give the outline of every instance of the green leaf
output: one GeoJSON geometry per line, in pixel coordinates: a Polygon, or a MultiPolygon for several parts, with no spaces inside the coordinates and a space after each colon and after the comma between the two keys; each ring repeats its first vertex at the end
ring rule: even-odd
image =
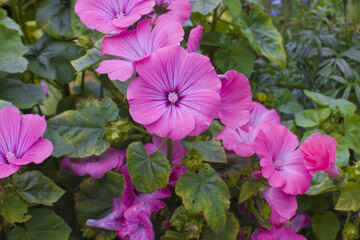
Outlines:
{"type": "Polygon", "coordinates": [[[14,105],[10,102],[4,101],[0,99],[0,109],[1,109],[5,108],[9,106],[13,106],[14,108],[14,105]]]}
{"type": "Polygon", "coordinates": [[[187,238],[182,234],[178,232],[167,230],[165,233],[165,235],[161,236],[160,240],[186,240],[189,238],[187,238]]]}
{"type": "Polygon", "coordinates": [[[231,43],[224,46],[218,50],[215,54],[215,61],[216,65],[220,68],[222,72],[226,72],[227,70],[232,69],[244,74],[249,78],[253,70],[255,58],[255,54],[252,50],[244,40],[238,39],[231,43]]]}
{"type": "Polygon", "coordinates": [[[319,108],[315,109],[310,109],[295,113],[295,119],[296,125],[300,126],[305,128],[318,126],[318,125],[330,116],[331,112],[332,111],[328,108],[319,108]]]}
{"type": "Polygon", "coordinates": [[[251,9],[248,16],[243,12],[238,19],[238,24],[242,33],[248,40],[255,50],[259,55],[263,55],[270,60],[278,64],[281,68],[285,68],[286,64],[286,57],[284,48],[282,44],[283,39],[279,32],[274,26],[269,15],[264,12],[260,10],[255,9],[251,9]]]}
{"type": "Polygon", "coordinates": [[[227,162],[224,148],[222,147],[220,141],[214,140],[205,141],[199,140],[195,140],[197,141],[182,141],[185,147],[189,152],[192,148],[194,149],[199,153],[206,162],[219,163],[225,163],[227,162]]]}
{"type": "Polygon", "coordinates": [[[201,40],[201,45],[212,46],[220,46],[221,42],[221,33],[212,31],[210,31],[203,34],[201,40]]]}
{"type": "Polygon", "coordinates": [[[80,72],[93,65],[100,61],[101,57],[100,54],[100,50],[99,50],[96,48],[92,48],[87,51],[85,55],[75,60],[71,61],[71,63],[74,68],[77,72],[80,72]]]}
{"type": "Polygon", "coordinates": [[[239,229],[239,224],[235,217],[233,213],[228,213],[225,215],[227,215],[225,227],[222,232],[217,233],[210,230],[206,231],[203,238],[205,240],[233,240],[237,237],[239,229]]]}
{"type": "Polygon", "coordinates": [[[50,36],[54,38],[60,40],[76,38],[72,30],[71,23],[71,17],[70,13],[71,9],[71,5],[70,1],[46,0],[37,10],[36,17],[36,21],[39,27],[50,36]]]}
{"type": "Polygon", "coordinates": [[[182,159],[182,165],[186,167],[190,172],[195,172],[195,171],[206,167],[201,156],[196,150],[192,148],[190,152],[182,159]]]}
{"type": "Polygon", "coordinates": [[[21,40],[19,31],[17,29],[13,29],[12,30],[13,26],[7,27],[7,25],[3,25],[3,21],[0,25],[0,51],[1,55],[0,60],[0,71],[12,73],[24,72],[27,68],[28,62],[23,56],[28,50],[28,48],[24,46],[21,40]]]}
{"type": "Polygon", "coordinates": [[[355,182],[349,182],[346,187],[342,189],[338,200],[336,204],[335,209],[341,211],[348,211],[352,210],[353,211],[357,211],[360,207],[360,184],[355,182]]]}
{"type": "Polygon", "coordinates": [[[356,109],[356,105],[344,99],[334,99],[319,93],[312,92],[307,90],[304,90],[305,95],[312,100],[321,106],[326,107],[328,107],[333,110],[337,110],[337,109],[341,112],[343,116],[350,115],[354,113],[356,109]]]}
{"type": "Polygon", "coordinates": [[[24,200],[15,192],[5,192],[5,196],[2,196],[1,200],[0,201],[0,215],[2,215],[6,220],[7,221],[12,224],[16,222],[17,222],[21,223],[26,221],[32,216],[26,215],[25,214],[27,213],[28,209],[28,203],[24,200]]]}
{"type": "Polygon", "coordinates": [[[116,232],[103,229],[90,228],[85,224],[88,219],[101,219],[111,213],[113,205],[113,198],[121,198],[124,185],[124,179],[123,175],[110,171],[107,172],[103,178],[97,179],[87,178],[79,185],[79,191],[75,195],[75,212],[83,233],[84,237],[97,239],[108,240],[112,239],[116,237],[116,232]]]}
{"type": "Polygon", "coordinates": [[[264,10],[265,12],[266,8],[264,5],[264,1],[260,0],[246,0],[246,1],[255,5],[259,7],[263,10],[264,10]]]}
{"type": "Polygon", "coordinates": [[[18,31],[21,36],[22,34],[21,27],[12,19],[9,17],[7,17],[7,13],[5,9],[0,8],[0,25],[3,25],[10,29],[13,29],[18,31]]]}
{"type": "Polygon", "coordinates": [[[205,16],[208,14],[214,9],[221,3],[221,0],[200,0],[198,1],[192,1],[191,4],[191,8],[192,12],[198,12],[205,16]]]}
{"type": "Polygon", "coordinates": [[[346,185],[348,180],[348,176],[346,175],[345,179],[341,180],[343,181],[338,181],[334,180],[325,173],[323,172],[317,172],[311,181],[311,187],[307,190],[306,194],[309,195],[318,195],[323,193],[337,190],[341,189],[346,185]]]}
{"type": "Polygon", "coordinates": [[[115,103],[109,98],[105,97],[103,100],[91,99],[84,99],[80,100],[77,106],[77,110],[72,110],[66,111],[48,120],[48,127],[46,137],[53,142],[55,152],[56,156],[68,154],[71,157],[84,157],[92,155],[99,155],[107,149],[111,144],[102,139],[106,132],[104,128],[108,122],[115,120],[118,114],[118,109],[115,103]],[[62,145],[63,141],[62,140],[73,146],[73,151],[69,154],[70,149],[67,147],[64,149],[62,145]],[[63,152],[59,150],[64,150],[63,152]]]}
{"type": "Polygon", "coordinates": [[[229,10],[231,13],[233,17],[233,18],[237,18],[241,11],[242,11],[241,2],[237,0],[223,0],[223,2],[227,5],[229,10]]]}
{"type": "Polygon", "coordinates": [[[207,169],[200,169],[198,174],[194,173],[186,173],[178,179],[175,190],[176,194],[182,198],[185,209],[196,215],[202,211],[208,223],[215,232],[219,232],[224,229],[226,222],[226,211],[230,205],[229,197],[230,197],[229,191],[225,183],[209,165],[207,169]]]}
{"type": "Polygon", "coordinates": [[[160,152],[156,152],[148,156],[144,147],[141,142],[133,142],[128,146],[127,151],[127,165],[132,181],[136,188],[145,193],[149,193],[153,192],[158,189],[166,187],[168,183],[171,170],[169,162],[166,158],[164,154],[160,152]]]}
{"type": "Polygon", "coordinates": [[[334,138],[336,140],[338,144],[336,150],[337,155],[336,160],[336,165],[340,167],[343,167],[348,165],[350,155],[349,150],[349,144],[346,138],[341,135],[337,133],[331,133],[331,135],[330,136],[334,138]]]}
{"type": "Polygon", "coordinates": [[[359,63],[360,63],[360,50],[358,50],[355,48],[351,48],[347,50],[340,55],[342,57],[346,57],[355,61],[359,63]]]}
{"type": "Polygon", "coordinates": [[[11,240],[19,240],[18,236],[23,236],[23,239],[30,240],[68,240],[71,232],[71,228],[67,225],[65,221],[57,215],[50,209],[34,209],[28,212],[31,214],[32,218],[24,224],[25,228],[17,226],[11,231],[9,238],[11,240]]]}
{"type": "Polygon", "coordinates": [[[39,171],[29,171],[17,176],[16,186],[16,190],[21,197],[28,202],[32,204],[41,204],[45,205],[50,206],[60,198],[60,197],[66,192],[59,187],[49,178],[45,176],[39,171]]]}
{"type": "Polygon", "coordinates": [[[290,114],[294,114],[300,111],[301,111],[300,105],[299,104],[293,95],[289,90],[282,88],[275,92],[275,96],[278,107],[278,110],[283,113],[290,114]]]}
{"type": "Polygon", "coordinates": [[[360,115],[354,114],[355,115],[345,117],[345,137],[348,141],[350,148],[352,149],[359,154],[360,154],[360,137],[359,139],[360,133],[360,115]]]}
{"type": "Polygon", "coordinates": [[[69,62],[82,56],[80,47],[75,45],[70,41],[59,41],[52,39],[45,34],[34,44],[28,46],[30,50],[26,55],[26,56],[29,61],[29,69],[38,75],[42,77],[50,79],[57,80],[62,84],[69,83],[75,79],[75,70],[69,62]]]}
{"type": "Polygon", "coordinates": [[[39,103],[43,102],[45,97],[45,93],[42,87],[38,85],[32,84],[25,84],[21,81],[16,79],[4,78],[0,78],[0,98],[7,101],[12,102],[15,106],[19,108],[24,109],[30,108],[39,103]]]}
{"type": "Polygon", "coordinates": [[[253,196],[255,196],[260,192],[265,190],[265,187],[261,182],[257,181],[246,181],[241,187],[240,195],[239,199],[239,203],[241,203],[245,201],[253,196]]]}
{"type": "Polygon", "coordinates": [[[337,233],[339,232],[340,228],[340,223],[338,219],[334,213],[330,212],[326,212],[322,214],[317,214],[312,217],[311,227],[316,237],[320,240],[332,240],[336,239],[337,233]]]}

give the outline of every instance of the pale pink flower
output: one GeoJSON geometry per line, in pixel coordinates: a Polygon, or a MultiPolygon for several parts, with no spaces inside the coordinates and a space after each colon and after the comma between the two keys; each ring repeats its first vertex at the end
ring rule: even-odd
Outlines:
{"type": "Polygon", "coordinates": [[[261,127],[254,141],[254,149],[259,157],[262,168],[261,173],[269,182],[270,186],[282,189],[285,193],[296,195],[297,194],[304,194],[310,186],[310,182],[311,176],[304,164],[304,159],[300,149],[296,150],[298,143],[297,136],[288,130],[285,126],[267,123],[263,122],[261,127]]]}
{"type": "Polygon", "coordinates": [[[120,238],[128,237],[128,239],[135,240],[153,240],[155,236],[150,219],[151,212],[147,204],[141,203],[136,204],[130,207],[125,211],[124,215],[126,222],[127,229],[124,237],[125,231],[117,231],[120,238]]]}
{"type": "Polygon", "coordinates": [[[61,168],[65,170],[70,171],[75,175],[82,176],[89,174],[93,178],[100,178],[104,176],[104,174],[112,169],[119,169],[123,164],[124,160],[126,156],[126,151],[120,150],[110,147],[103,153],[99,156],[92,155],[88,157],[82,158],[72,158],[68,157],[64,158],[60,165],[61,168]]]}
{"type": "MultiPolygon", "coordinates": [[[[182,159],[186,156],[188,152],[181,142],[182,141],[173,141],[172,163],[176,164],[180,164],[182,163],[182,159]]],[[[176,186],[176,183],[179,177],[180,178],[187,170],[187,168],[183,166],[175,165],[171,167],[171,173],[169,177],[169,186],[174,187],[176,186]]],[[[146,153],[150,156],[153,153],[157,150],[160,145],[162,140],[154,137],[153,139],[153,143],[149,143],[145,144],[146,153]]],[[[167,148],[166,141],[159,150],[164,153],[166,157],[167,155],[167,148]]]]}
{"type": "Polygon", "coordinates": [[[170,189],[166,188],[159,189],[153,192],[148,194],[142,192],[135,188],[136,187],[132,184],[130,175],[127,168],[127,167],[126,163],[121,169],[121,171],[125,178],[125,187],[123,191],[123,201],[126,207],[130,207],[134,205],[139,203],[143,203],[148,206],[151,211],[157,211],[165,207],[166,203],[160,200],[162,199],[169,198],[171,195],[170,189]]]}
{"type": "Polygon", "coordinates": [[[272,187],[268,188],[262,193],[269,205],[272,210],[272,211],[269,222],[272,225],[277,226],[281,225],[292,218],[295,214],[297,209],[297,204],[296,197],[295,195],[291,195],[284,192],[281,189],[277,188],[272,187]]]}
{"type": "Polygon", "coordinates": [[[50,156],[53,150],[53,144],[48,140],[42,138],[47,126],[45,118],[38,115],[27,114],[21,116],[19,110],[16,108],[10,106],[0,110],[0,178],[4,178],[14,173],[23,165],[31,163],[39,164],[45,160],[46,158],[50,156]]]}
{"type": "Polygon", "coordinates": [[[190,53],[192,52],[196,52],[200,43],[202,35],[203,29],[204,28],[200,25],[196,26],[198,27],[192,29],[190,32],[189,36],[188,41],[187,51],[190,53]]]}
{"type": "Polygon", "coordinates": [[[301,240],[306,240],[306,238],[304,236],[300,235],[297,234],[292,228],[288,226],[283,226],[285,227],[277,228],[273,227],[271,230],[263,229],[260,230],[260,233],[258,233],[257,238],[252,239],[254,240],[301,240]]]}
{"type": "Polygon", "coordinates": [[[291,220],[291,228],[295,230],[297,232],[304,228],[308,228],[310,227],[311,219],[305,212],[300,212],[292,219],[291,220]]]}
{"type": "MultiPolygon", "coordinates": [[[[163,14],[158,16],[157,23],[159,22],[163,22],[165,23],[173,21],[177,22],[183,25],[190,16],[191,14],[191,6],[189,0],[155,0],[157,7],[163,8],[167,12],[163,14]]],[[[152,14],[153,19],[155,19],[156,15],[152,14]]]]}
{"type": "Polygon", "coordinates": [[[218,115],[222,123],[226,126],[232,129],[235,129],[244,125],[249,122],[250,113],[253,109],[252,96],[250,89],[250,85],[248,80],[246,76],[233,70],[227,71],[224,75],[220,76],[221,84],[221,91],[220,95],[221,99],[220,111],[218,115]]]}
{"type": "Polygon", "coordinates": [[[222,140],[223,144],[226,149],[234,151],[238,156],[248,157],[252,156],[255,152],[253,148],[253,142],[259,130],[258,126],[261,122],[265,122],[277,124],[280,124],[280,118],[277,114],[275,110],[267,110],[264,106],[257,102],[253,102],[254,107],[250,115],[249,122],[245,125],[236,129],[235,130],[229,127],[225,126],[223,129],[214,139],[222,140]]]}
{"type": "Polygon", "coordinates": [[[179,140],[189,135],[193,136],[198,135],[209,127],[210,123],[218,115],[220,104],[220,82],[208,57],[202,55],[197,53],[189,53],[178,45],[162,48],[138,62],[136,69],[140,76],[132,80],[127,91],[127,95],[130,107],[129,111],[133,119],[137,122],[145,126],[148,131],[161,137],[168,137],[174,140],[179,140]]]}
{"type": "Polygon", "coordinates": [[[335,160],[337,155],[336,152],[337,143],[335,139],[327,135],[323,135],[320,133],[314,133],[306,140],[301,144],[300,149],[304,156],[304,163],[307,168],[312,176],[319,171],[323,171],[330,175],[332,178],[336,178],[336,175],[340,173],[336,165],[335,160]]]}
{"type": "Polygon", "coordinates": [[[113,201],[113,209],[111,213],[105,217],[103,218],[98,220],[94,219],[89,219],[86,221],[86,225],[95,228],[101,228],[109,230],[117,231],[121,229],[126,231],[126,223],[124,217],[124,213],[126,209],[126,208],[121,198],[114,198],[113,201]]]}
{"type": "Polygon", "coordinates": [[[139,20],[142,16],[151,12],[155,4],[155,0],[77,0],[75,6],[75,11],[81,20],[88,28],[96,30],[105,34],[115,34],[120,33],[124,31],[130,26],[139,20]]]}
{"type": "Polygon", "coordinates": [[[160,48],[173,45],[179,45],[180,41],[182,41],[184,33],[182,26],[178,23],[173,22],[163,23],[157,23],[155,27],[152,30],[152,24],[150,19],[146,19],[139,22],[136,29],[105,38],[102,42],[100,55],[108,55],[115,56],[116,59],[102,61],[96,71],[102,74],[107,74],[111,80],[117,80],[124,81],[130,78],[134,74],[136,62],[147,56],[160,48]]]}

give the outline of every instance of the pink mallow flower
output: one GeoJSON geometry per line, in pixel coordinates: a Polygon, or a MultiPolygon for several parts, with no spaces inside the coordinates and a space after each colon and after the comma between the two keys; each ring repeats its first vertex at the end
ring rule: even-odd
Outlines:
{"type": "Polygon", "coordinates": [[[105,34],[116,34],[120,33],[124,31],[130,26],[139,20],[142,16],[151,12],[155,4],[155,0],[77,0],[75,6],[75,11],[78,16],[83,23],[89,28],[101,32],[105,34]]]}
{"type": "Polygon", "coordinates": [[[60,165],[61,168],[65,170],[70,171],[75,175],[82,176],[89,174],[93,178],[100,178],[104,176],[104,174],[112,169],[119,169],[123,164],[124,160],[126,156],[126,151],[120,150],[110,147],[103,153],[99,156],[92,155],[88,157],[82,158],[72,158],[68,157],[64,158],[60,165]]]}
{"type": "Polygon", "coordinates": [[[281,225],[292,218],[295,214],[297,209],[297,204],[296,197],[295,195],[291,195],[284,192],[281,189],[277,188],[272,187],[268,188],[262,193],[264,197],[268,203],[272,211],[269,222],[272,225],[277,226],[281,225]]]}
{"type": "Polygon", "coordinates": [[[38,115],[27,114],[21,116],[19,110],[16,108],[10,106],[0,110],[0,178],[4,178],[14,173],[23,165],[31,163],[39,164],[45,160],[46,158],[50,156],[53,150],[53,144],[48,140],[42,138],[47,126],[45,118],[38,115]]]}
{"type": "Polygon", "coordinates": [[[121,239],[142,240],[153,240],[155,236],[150,218],[151,211],[147,205],[143,203],[139,203],[132,206],[127,209],[124,214],[124,219],[125,217],[127,227],[126,232],[123,230],[118,231],[118,234],[121,239]]]}
{"type": "Polygon", "coordinates": [[[300,212],[290,221],[291,225],[291,228],[295,230],[297,232],[304,228],[309,228],[310,226],[311,221],[311,217],[309,216],[304,212],[300,212]]]}
{"type": "Polygon", "coordinates": [[[221,84],[221,94],[220,92],[221,100],[220,111],[218,115],[222,123],[226,126],[232,129],[235,129],[244,125],[249,122],[250,113],[253,109],[252,96],[250,89],[250,85],[248,80],[246,76],[233,70],[227,71],[224,75],[220,76],[221,84]]]}
{"type": "MultiPolygon", "coordinates": [[[[159,11],[166,12],[160,15],[159,15],[157,20],[156,23],[161,22],[167,23],[168,22],[174,21],[179,23],[182,25],[190,18],[191,12],[191,6],[189,0],[155,0],[156,4],[156,8],[161,9],[163,9],[159,11]]],[[[153,13],[152,16],[153,20],[155,20],[157,14],[153,13]]]]}
{"type": "MultiPolygon", "coordinates": [[[[186,156],[188,152],[181,142],[182,141],[175,141],[173,142],[172,163],[175,164],[180,164],[182,163],[182,159],[186,156]]],[[[179,177],[180,178],[187,170],[187,168],[183,166],[175,165],[171,167],[171,173],[169,177],[169,186],[174,187],[176,186],[176,183],[179,177]]],[[[152,141],[154,142],[145,144],[146,153],[150,156],[152,154],[157,150],[160,145],[162,140],[154,137],[152,141]]],[[[160,149],[160,151],[167,155],[167,147],[166,142],[165,142],[160,149]]]]}
{"type": "Polygon", "coordinates": [[[139,203],[143,203],[148,206],[151,211],[157,211],[165,207],[166,203],[160,200],[162,199],[169,198],[171,195],[170,189],[166,188],[159,189],[149,194],[145,193],[142,192],[135,188],[136,187],[132,184],[130,175],[127,168],[127,167],[126,163],[121,169],[121,171],[125,178],[125,186],[123,192],[123,201],[126,207],[130,207],[134,205],[139,203]]]}
{"type": "Polygon", "coordinates": [[[314,133],[306,140],[301,144],[300,149],[304,156],[304,163],[307,168],[312,176],[319,171],[324,171],[333,178],[336,178],[336,175],[340,173],[338,168],[336,165],[335,160],[337,155],[336,152],[337,143],[335,139],[327,135],[323,135],[320,133],[314,133]]]}
{"type": "Polygon", "coordinates": [[[130,107],[129,111],[133,119],[137,122],[145,126],[148,131],[161,137],[166,137],[176,140],[182,139],[188,135],[194,136],[199,134],[208,128],[212,120],[217,116],[220,106],[220,89],[221,83],[208,57],[202,55],[197,53],[189,53],[184,49],[179,46],[173,46],[160,49],[148,57],[141,60],[137,65],[136,69],[140,77],[133,79],[128,88],[127,95],[130,107]]]}
{"type": "Polygon", "coordinates": [[[273,227],[271,230],[263,229],[261,229],[257,236],[257,237],[251,239],[256,240],[301,240],[305,240],[307,239],[303,236],[296,233],[292,228],[288,226],[283,226],[285,227],[277,228],[273,227]]]}
{"type": "Polygon", "coordinates": [[[188,43],[187,50],[189,53],[194,52],[196,52],[199,46],[201,40],[203,29],[204,28],[200,25],[196,26],[198,27],[192,29],[190,32],[188,39],[188,43]]]}
{"type": "Polygon", "coordinates": [[[150,19],[145,19],[138,23],[137,28],[133,30],[124,32],[120,34],[104,38],[101,47],[101,55],[108,55],[115,56],[117,59],[108,60],[102,61],[96,71],[102,74],[107,74],[111,80],[116,80],[125,81],[131,77],[135,70],[136,62],[160,48],[173,45],[179,45],[180,41],[182,41],[184,33],[182,26],[178,23],[173,22],[163,23],[158,23],[152,30],[152,24],[150,19]]]}
{"type": "Polygon", "coordinates": [[[254,141],[254,149],[259,157],[262,168],[262,176],[268,179],[270,186],[282,189],[285,193],[294,195],[299,194],[304,194],[310,186],[310,182],[311,176],[304,164],[304,159],[300,149],[296,150],[298,143],[297,136],[288,130],[285,126],[267,123],[262,123],[260,129],[254,141]]]}
{"type": "Polygon", "coordinates": [[[267,110],[264,106],[257,102],[253,102],[254,108],[251,112],[249,122],[244,126],[233,129],[227,126],[226,125],[223,129],[214,139],[222,140],[223,144],[226,149],[234,151],[238,156],[248,157],[252,156],[255,152],[253,148],[253,142],[259,130],[258,125],[263,122],[273,123],[276,124],[280,124],[280,118],[277,114],[275,110],[267,110]]]}

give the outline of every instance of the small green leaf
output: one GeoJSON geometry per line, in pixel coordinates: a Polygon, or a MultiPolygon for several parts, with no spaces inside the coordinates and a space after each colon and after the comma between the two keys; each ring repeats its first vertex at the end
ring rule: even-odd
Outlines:
{"type": "Polygon", "coordinates": [[[311,181],[311,187],[307,190],[306,194],[309,195],[318,195],[324,193],[341,189],[346,185],[348,180],[348,176],[346,175],[344,179],[341,182],[334,180],[325,173],[323,172],[317,172],[311,181]]]}
{"type": "Polygon", "coordinates": [[[71,228],[67,225],[65,221],[57,215],[50,209],[34,209],[28,212],[33,217],[24,224],[25,228],[17,226],[14,228],[10,234],[10,240],[19,240],[18,236],[23,236],[23,239],[30,240],[68,240],[71,232],[71,228]]]}
{"type": "Polygon", "coordinates": [[[228,7],[228,8],[232,15],[234,19],[236,19],[242,10],[241,3],[241,1],[235,0],[223,0],[223,1],[228,7]]]}
{"type": "Polygon", "coordinates": [[[345,138],[347,139],[351,149],[352,149],[359,154],[360,154],[360,137],[359,139],[360,133],[360,115],[355,114],[350,116],[345,117],[345,138]]]}
{"type": "Polygon", "coordinates": [[[62,40],[67,39],[71,39],[75,37],[75,36],[72,30],[71,23],[71,17],[70,13],[71,9],[71,5],[70,1],[47,0],[41,4],[41,6],[37,9],[36,16],[36,21],[39,27],[50,36],[56,39],[62,40]]]}
{"type": "Polygon", "coordinates": [[[0,109],[1,109],[5,108],[9,106],[13,106],[14,108],[14,105],[10,102],[4,101],[0,99],[0,109]]]}
{"type": "Polygon", "coordinates": [[[48,127],[46,137],[54,143],[54,155],[59,156],[69,154],[70,157],[84,157],[92,155],[99,155],[107,149],[111,144],[102,139],[106,132],[104,128],[108,122],[115,120],[118,114],[118,109],[115,103],[109,98],[105,97],[103,100],[91,99],[84,99],[80,100],[77,106],[77,110],[72,110],[66,111],[48,120],[48,127]],[[65,147],[61,144],[65,142],[73,147],[65,147]],[[73,150],[72,153],[68,151],[73,150]]]}
{"type": "Polygon", "coordinates": [[[45,97],[45,93],[42,87],[38,85],[32,84],[25,84],[19,80],[7,78],[0,78],[0,98],[7,101],[12,102],[15,106],[19,108],[24,109],[30,108],[39,103],[43,102],[45,97]]]}
{"type": "Polygon", "coordinates": [[[111,213],[113,205],[113,198],[121,198],[124,185],[124,179],[123,175],[109,171],[105,175],[102,179],[97,179],[87,178],[79,185],[79,191],[75,195],[75,212],[83,233],[84,237],[89,238],[108,240],[115,238],[117,232],[103,229],[91,228],[85,224],[88,219],[101,219],[111,213]]]}
{"type": "Polygon", "coordinates": [[[348,211],[352,210],[353,211],[357,211],[360,207],[360,184],[355,182],[349,182],[346,187],[342,189],[338,200],[336,204],[335,209],[341,211],[348,211]]]}
{"type": "Polygon", "coordinates": [[[80,72],[91,66],[95,64],[101,60],[100,52],[101,51],[96,48],[92,48],[87,51],[85,55],[75,60],[71,61],[71,63],[74,68],[77,72],[80,72]]]}
{"type": "Polygon", "coordinates": [[[182,234],[178,232],[168,230],[164,233],[166,234],[160,237],[161,240],[188,240],[188,238],[187,238],[182,234]]]}
{"type": "Polygon", "coordinates": [[[222,147],[220,141],[213,140],[205,141],[199,140],[198,140],[190,142],[191,141],[182,141],[185,147],[189,152],[192,148],[194,149],[199,153],[206,162],[219,163],[225,163],[227,162],[224,148],[222,147]]]}
{"type": "Polygon", "coordinates": [[[320,240],[332,240],[336,239],[337,233],[339,232],[340,228],[340,223],[338,219],[334,213],[330,212],[326,212],[322,214],[317,214],[312,217],[311,227],[316,237],[320,240]]]}
{"type": "Polygon", "coordinates": [[[241,203],[245,201],[253,196],[255,196],[260,192],[265,190],[265,187],[261,182],[257,181],[246,181],[241,187],[240,195],[239,199],[239,203],[241,203]]]}
{"type": "Polygon", "coordinates": [[[197,214],[203,212],[208,223],[215,232],[219,232],[224,229],[226,222],[226,211],[230,205],[229,197],[230,197],[229,191],[225,183],[208,164],[207,169],[200,169],[198,174],[188,172],[178,179],[175,191],[177,195],[181,197],[184,205],[187,210],[194,214],[197,214]]]}
{"type": "Polygon", "coordinates": [[[330,116],[331,112],[332,111],[328,108],[319,108],[315,109],[310,109],[295,113],[295,121],[298,126],[306,128],[318,126],[318,125],[330,116]]]}
{"type": "Polygon", "coordinates": [[[80,47],[75,45],[70,41],[58,41],[51,38],[45,34],[34,44],[28,46],[29,50],[26,54],[26,56],[29,61],[29,69],[38,75],[42,77],[50,79],[57,80],[62,84],[67,84],[75,79],[75,70],[69,62],[82,56],[80,47]]]}
{"type": "Polygon", "coordinates": [[[5,191],[5,196],[2,197],[0,203],[0,215],[2,215],[6,220],[7,221],[12,224],[16,222],[17,222],[21,223],[26,221],[32,216],[26,215],[25,214],[27,213],[28,209],[28,203],[24,200],[15,192],[11,192],[7,191],[6,193],[5,191]]]}
{"type": "Polygon", "coordinates": [[[233,213],[229,213],[225,214],[227,215],[225,227],[222,232],[217,233],[210,230],[206,231],[204,234],[204,240],[232,240],[236,239],[237,236],[239,231],[239,224],[235,217],[233,213]]]}
{"type": "Polygon", "coordinates": [[[190,172],[195,172],[195,171],[206,167],[201,156],[196,150],[192,149],[191,150],[182,160],[182,165],[186,167],[190,172]]]}
{"type": "Polygon", "coordinates": [[[41,204],[45,205],[50,206],[60,198],[60,197],[66,192],[59,187],[49,178],[45,176],[39,171],[29,171],[17,176],[16,186],[16,190],[21,197],[28,202],[32,204],[41,204]]]}
{"type": "Polygon", "coordinates": [[[214,9],[221,3],[221,0],[200,0],[198,1],[192,1],[191,4],[191,8],[192,12],[198,12],[205,16],[208,14],[214,9]]]}
{"type": "Polygon", "coordinates": [[[328,107],[333,110],[337,110],[337,109],[341,112],[343,116],[350,115],[354,113],[356,109],[356,105],[344,99],[334,99],[319,93],[312,92],[307,90],[304,90],[305,95],[312,100],[318,104],[323,107],[328,107]]]}
{"type": "Polygon", "coordinates": [[[255,5],[259,7],[263,10],[264,10],[265,12],[266,8],[264,5],[264,1],[260,0],[246,0],[246,1],[255,5]]]}
{"type": "Polygon", "coordinates": [[[22,44],[19,31],[15,29],[9,28],[7,26],[0,23],[0,51],[1,55],[0,60],[0,71],[12,73],[24,72],[27,68],[28,62],[23,56],[29,49],[22,44]]]}
{"type": "Polygon", "coordinates": [[[255,58],[255,54],[252,50],[244,40],[238,39],[231,43],[223,46],[215,53],[215,62],[218,67],[224,72],[230,69],[233,69],[239,72],[245,74],[249,78],[253,70],[255,58]]]}
{"type": "Polygon", "coordinates": [[[300,111],[301,111],[300,105],[299,104],[293,95],[289,90],[282,88],[275,92],[276,103],[277,103],[279,111],[288,114],[294,114],[300,111]]]}
{"type": "Polygon", "coordinates": [[[20,35],[23,35],[21,29],[21,28],[14,20],[9,17],[7,17],[7,13],[5,9],[0,8],[0,25],[3,25],[10,29],[13,29],[18,31],[20,35]]]}
{"type": "Polygon", "coordinates": [[[128,146],[127,151],[127,165],[132,181],[136,188],[145,193],[149,193],[153,192],[158,189],[166,187],[168,183],[171,170],[169,162],[166,158],[164,154],[160,152],[156,152],[148,156],[142,143],[140,142],[133,142],[128,146]]]}
{"type": "Polygon", "coordinates": [[[243,12],[238,19],[238,24],[242,33],[248,40],[252,46],[259,55],[263,55],[271,61],[277,63],[280,67],[284,69],[286,65],[286,57],[284,48],[282,44],[283,39],[281,35],[272,23],[271,17],[267,14],[261,10],[251,9],[248,16],[243,12]]]}
{"type": "Polygon", "coordinates": [[[341,135],[337,133],[331,133],[331,135],[330,136],[334,138],[337,142],[338,144],[336,150],[337,155],[336,160],[336,165],[340,167],[343,167],[348,165],[350,155],[349,148],[349,144],[346,138],[341,135]]]}

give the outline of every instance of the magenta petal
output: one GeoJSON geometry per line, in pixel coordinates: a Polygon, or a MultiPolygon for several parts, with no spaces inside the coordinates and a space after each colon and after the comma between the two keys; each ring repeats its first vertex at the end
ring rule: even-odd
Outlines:
{"type": "Polygon", "coordinates": [[[132,65],[132,62],[124,60],[106,60],[101,62],[99,66],[96,70],[96,72],[103,74],[107,74],[111,81],[112,80],[116,80],[125,81],[132,77],[133,74],[135,70],[134,69],[132,65]]]}
{"type": "Polygon", "coordinates": [[[268,188],[262,193],[272,210],[272,212],[269,223],[276,226],[281,225],[292,218],[295,214],[297,209],[297,205],[296,196],[288,194],[287,194],[280,189],[278,188],[270,187],[272,188],[268,188]]]}
{"type": "Polygon", "coordinates": [[[265,229],[261,229],[261,230],[260,234],[259,232],[256,239],[253,240],[257,240],[302,240],[306,240],[306,238],[304,236],[300,235],[297,234],[292,228],[288,226],[285,226],[281,228],[274,227],[270,230],[265,229]]]}
{"type": "MultiPolygon", "coordinates": [[[[188,0],[175,0],[171,1],[163,1],[168,3],[168,5],[167,10],[171,10],[170,11],[166,13],[159,16],[157,20],[157,23],[162,22],[170,22],[174,21],[179,23],[182,25],[188,20],[191,14],[191,6],[188,0]]],[[[161,1],[157,1],[158,3],[161,2],[160,4],[162,4],[162,2],[161,1]]]]}
{"type": "Polygon", "coordinates": [[[31,162],[38,164],[42,163],[44,160],[50,156],[53,150],[53,146],[51,142],[49,140],[45,139],[38,139],[34,144],[29,147],[27,151],[23,154],[22,154],[21,158],[15,160],[11,162],[18,165],[25,165],[31,162]]]}
{"type": "Polygon", "coordinates": [[[119,28],[125,28],[125,29],[134,23],[141,18],[141,14],[140,14],[135,13],[130,15],[118,18],[114,18],[112,21],[113,25],[114,25],[119,28]]]}
{"type": "Polygon", "coordinates": [[[204,28],[200,25],[196,26],[198,27],[192,29],[189,36],[188,41],[187,51],[190,53],[192,52],[196,52],[200,43],[202,35],[203,29],[204,28]]]}
{"type": "Polygon", "coordinates": [[[18,109],[10,106],[0,110],[0,155],[1,153],[5,159],[6,154],[9,152],[16,154],[16,152],[18,141],[18,137],[20,129],[20,113],[18,109]]]}
{"type": "Polygon", "coordinates": [[[169,22],[163,23],[157,22],[155,27],[152,31],[152,52],[156,50],[166,46],[177,45],[183,40],[184,32],[182,27],[180,23],[174,22],[169,22]]]}
{"type": "Polygon", "coordinates": [[[281,124],[280,118],[277,114],[277,113],[274,109],[270,110],[266,109],[263,105],[257,102],[253,102],[254,106],[254,108],[250,116],[250,122],[249,120],[250,125],[255,126],[256,126],[262,122],[266,122],[276,124],[281,124]]]}
{"type": "Polygon", "coordinates": [[[20,169],[21,166],[13,164],[7,164],[0,162],[0,179],[3,178],[7,177],[11,175],[20,169]]]}
{"type": "Polygon", "coordinates": [[[153,240],[155,236],[150,219],[150,212],[146,206],[141,203],[139,203],[129,208],[125,211],[124,216],[126,220],[127,228],[128,228],[127,235],[133,240],[153,240]]]}
{"type": "Polygon", "coordinates": [[[291,228],[295,230],[297,232],[304,228],[309,228],[310,226],[311,221],[311,217],[309,216],[304,212],[299,212],[291,221],[291,228]]]}
{"type": "Polygon", "coordinates": [[[250,91],[250,87],[249,82],[245,75],[235,72],[237,71],[232,70],[225,73],[225,76],[220,78],[221,82],[221,104],[220,108],[219,117],[223,124],[229,127],[234,129],[241,126],[245,124],[249,121],[250,116],[250,112],[253,108],[252,95],[250,91]]]}

